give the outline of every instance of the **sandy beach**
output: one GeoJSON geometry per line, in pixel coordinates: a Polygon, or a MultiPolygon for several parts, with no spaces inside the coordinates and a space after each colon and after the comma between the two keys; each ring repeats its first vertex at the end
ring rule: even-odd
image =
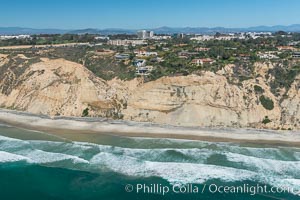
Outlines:
{"type": "Polygon", "coordinates": [[[25,112],[16,111],[4,109],[0,109],[0,122],[19,127],[50,132],[53,131],[57,132],[62,131],[80,131],[98,133],[104,133],[135,137],[144,137],[167,138],[187,139],[223,142],[244,142],[255,143],[278,144],[293,145],[300,146],[300,131],[287,131],[267,130],[239,128],[218,128],[196,127],[183,127],[163,125],[148,123],[121,121],[110,120],[102,118],[61,117],[49,118],[49,116],[32,114],[25,112]]]}

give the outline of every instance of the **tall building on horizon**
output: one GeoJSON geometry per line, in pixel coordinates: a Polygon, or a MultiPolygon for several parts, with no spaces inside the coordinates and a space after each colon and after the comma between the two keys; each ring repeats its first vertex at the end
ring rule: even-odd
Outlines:
{"type": "Polygon", "coordinates": [[[137,32],[138,38],[141,39],[145,39],[152,38],[154,36],[154,32],[153,31],[141,30],[137,32]]]}

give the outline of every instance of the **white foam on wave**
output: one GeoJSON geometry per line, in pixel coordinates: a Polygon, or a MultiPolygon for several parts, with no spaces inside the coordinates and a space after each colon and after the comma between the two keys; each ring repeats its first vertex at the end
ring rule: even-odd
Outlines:
{"type": "Polygon", "coordinates": [[[237,163],[241,165],[249,170],[255,171],[267,177],[274,176],[284,177],[287,178],[291,178],[299,176],[300,178],[300,161],[285,161],[269,159],[260,158],[238,154],[230,153],[226,153],[227,160],[231,162],[237,163]]]}
{"type": "Polygon", "coordinates": [[[287,178],[287,179],[274,178],[270,178],[267,183],[270,185],[273,185],[271,186],[276,187],[275,190],[275,192],[277,188],[278,189],[282,192],[283,191],[286,193],[290,193],[296,195],[296,196],[300,196],[300,179],[287,178]]]}
{"type": "Polygon", "coordinates": [[[7,137],[0,135],[0,141],[21,141],[23,140],[13,138],[7,137]]]}
{"type": "Polygon", "coordinates": [[[114,154],[132,157],[143,160],[148,160],[152,161],[159,160],[159,161],[168,160],[168,156],[172,156],[172,153],[177,154],[173,156],[175,157],[180,154],[186,158],[187,159],[181,161],[185,162],[190,161],[202,163],[210,156],[215,153],[213,150],[207,149],[189,148],[185,149],[173,148],[165,148],[145,149],[127,148],[104,145],[93,144],[89,143],[75,142],[74,144],[78,147],[82,147],[86,149],[93,147],[97,147],[99,150],[99,152],[105,152],[114,154]]]}
{"type": "Polygon", "coordinates": [[[14,162],[21,161],[29,161],[29,159],[23,156],[19,155],[6,152],[2,151],[0,151],[0,163],[14,162]]]}
{"type": "Polygon", "coordinates": [[[300,160],[300,152],[294,152],[293,154],[296,159],[299,160],[300,160]]]}
{"type": "Polygon", "coordinates": [[[36,148],[37,147],[41,147],[45,144],[44,149],[48,145],[49,150],[56,150],[57,145],[65,145],[70,143],[57,142],[43,141],[25,141],[2,136],[0,136],[1,145],[0,146],[0,150],[2,153],[1,158],[1,162],[10,162],[19,161],[19,159],[26,161],[28,163],[40,164],[44,164],[68,160],[75,164],[80,163],[88,164],[89,162],[84,159],[74,155],[69,155],[64,152],[60,153],[44,151],[36,148]]]}
{"type": "Polygon", "coordinates": [[[84,163],[82,164],[87,164],[90,162],[88,161],[77,157],[59,153],[55,153],[43,152],[39,150],[35,150],[33,151],[29,151],[27,154],[23,152],[23,156],[21,152],[21,154],[17,154],[1,151],[0,152],[0,163],[16,162],[20,161],[24,161],[28,163],[35,164],[48,164],[57,162],[70,160],[73,164],[84,163]]]}
{"type": "MultiPolygon", "coordinates": [[[[193,140],[170,139],[165,139],[147,138],[146,141],[151,141],[151,143],[158,143],[164,145],[181,146],[179,147],[191,148],[195,147],[199,149],[209,149],[215,151],[216,153],[220,153],[226,151],[234,153],[242,154],[248,156],[270,159],[281,160],[295,160],[293,153],[300,150],[299,148],[289,147],[287,148],[283,147],[277,148],[279,147],[252,147],[246,146],[239,144],[234,143],[218,142],[197,141],[193,140]]],[[[143,138],[135,138],[133,139],[141,143],[146,140],[143,138]]],[[[300,160],[300,155],[296,159],[300,160]]]]}
{"type": "Polygon", "coordinates": [[[97,148],[90,145],[77,144],[72,142],[62,142],[42,141],[30,141],[31,146],[32,148],[50,152],[59,153],[63,152],[65,154],[81,157],[85,157],[85,154],[93,149],[95,149],[97,148]]]}
{"type": "Polygon", "coordinates": [[[10,138],[2,136],[0,136],[0,151],[10,152],[13,153],[16,151],[21,150],[26,148],[27,149],[31,149],[30,144],[28,141],[23,141],[18,139],[10,138]]]}
{"type": "Polygon", "coordinates": [[[41,150],[22,150],[24,151],[19,151],[18,154],[22,155],[25,157],[30,159],[29,161],[30,163],[39,164],[47,164],[56,162],[69,160],[73,163],[75,164],[82,163],[87,164],[90,162],[86,160],[78,157],[61,153],[46,152],[41,150]]]}
{"type": "Polygon", "coordinates": [[[284,179],[280,184],[279,182],[279,186],[284,187],[288,187],[289,192],[295,195],[300,197],[300,179],[284,179]]]}
{"type": "MultiPolygon", "coordinates": [[[[211,179],[219,179],[222,181],[237,181],[250,180],[269,183],[276,185],[284,183],[288,185],[296,185],[300,174],[300,161],[287,161],[272,159],[260,158],[268,153],[275,154],[274,159],[282,150],[275,148],[269,148],[265,149],[261,148],[243,147],[236,145],[231,147],[224,144],[204,144],[199,148],[162,148],[148,149],[126,148],[82,142],[76,142],[72,143],[44,141],[26,141],[0,136],[0,162],[8,162],[25,161],[29,163],[69,168],[96,172],[111,171],[129,176],[142,177],[150,177],[155,176],[163,178],[173,183],[202,183],[211,179]],[[218,165],[206,164],[207,159],[214,154],[225,155],[228,162],[225,167],[223,162],[218,165]],[[89,156],[84,157],[87,153],[89,156]]],[[[294,157],[299,156],[296,151],[294,157]]]]}
{"type": "Polygon", "coordinates": [[[177,161],[185,162],[189,162],[204,163],[208,157],[210,157],[214,152],[210,150],[204,149],[177,149],[173,148],[161,149],[142,149],[120,148],[115,148],[108,151],[101,151],[103,152],[107,152],[135,158],[142,160],[155,161],[167,161],[174,160],[174,162],[179,162],[177,161]]]}
{"type": "Polygon", "coordinates": [[[171,162],[159,162],[146,160],[142,160],[133,156],[135,154],[120,155],[116,155],[112,153],[102,152],[93,157],[90,161],[90,165],[94,167],[95,169],[112,171],[130,176],[141,177],[150,177],[155,176],[163,178],[172,183],[202,183],[208,180],[214,179],[218,179],[225,182],[240,181],[249,180],[261,183],[266,183],[275,186],[280,187],[284,186],[292,188],[299,189],[300,185],[296,185],[300,180],[296,177],[300,175],[300,161],[285,161],[259,158],[228,152],[223,152],[230,163],[230,167],[197,163],[171,162]],[[236,164],[235,166],[231,164],[236,164]]]}
{"type": "Polygon", "coordinates": [[[291,157],[289,157],[285,154],[284,149],[272,147],[263,147],[265,148],[256,147],[242,146],[238,144],[234,144],[230,145],[216,143],[215,146],[214,150],[220,152],[229,152],[247,156],[262,158],[270,159],[283,160],[294,160],[294,157],[292,156],[293,152],[292,147],[289,151],[291,152],[291,157]]]}
{"type": "Polygon", "coordinates": [[[93,157],[90,162],[95,168],[105,169],[131,176],[150,177],[154,176],[161,177],[173,183],[179,182],[182,183],[202,183],[210,179],[219,179],[225,181],[236,181],[241,180],[252,179],[256,174],[250,171],[245,170],[219,166],[203,164],[188,163],[168,162],[160,162],[142,161],[132,157],[124,156],[117,156],[110,153],[105,153],[101,152],[93,157]]]}

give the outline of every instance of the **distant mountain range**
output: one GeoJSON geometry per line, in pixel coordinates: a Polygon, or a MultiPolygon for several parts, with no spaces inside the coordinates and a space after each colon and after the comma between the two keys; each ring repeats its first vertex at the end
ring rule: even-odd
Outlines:
{"type": "MultiPolygon", "coordinates": [[[[223,33],[246,32],[274,32],[278,31],[295,32],[300,32],[300,24],[295,24],[287,26],[280,25],[274,26],[260,26],[244,28],[235,28],[215,27],[211,28],[207,27],[181,27],[183,28],[165,27],[167,26],[151,29],[146,30],[151,30],[159,34],[172,34],[176,33],[195,34],[213,34],[217,32],[223,33]]],[[[66,33],[79,34],[86,34],[84,33],[105,35],[112,34],[134,34],[139,29],[121,29],[117,28],[103,29],[96,29],[92,28],[75,30],[51,29],[36,29],[32,28],[12,27],[0,27],[0,35],[4,35],[31,34],[62,34],[66,33]]]]}
{"type": "Polygon", "coordinates": [[[31,34],[61,34],[69,32],[67,31],[69,30],[53,29],[37,29],[31,28],[13,27],[0,27],[0,35],[8,35],[31,34]]]}

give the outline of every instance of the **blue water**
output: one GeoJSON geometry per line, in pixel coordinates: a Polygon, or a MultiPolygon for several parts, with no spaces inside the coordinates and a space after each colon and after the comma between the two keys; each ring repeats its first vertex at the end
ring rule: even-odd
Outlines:
{"type": "Polygon", "coordinates": [[[252,199],[300,199],[297,195],[290,192],[278,192],[272,193],[262,192],[256,195],[250,192],[240,193],[209,192],[209,186],[219,186],[236,187],[245,186],[254,188],[258,184],[268,188],[275,187],[279,188],[286,187],[293,188],[296,193],[300,188],[300,149],[295,147],[230,143],[216,143],[199,141],[168,139],[132,138],[101,134],[80,133],[76,132],[51,133],[32,131],[9,126],[0,125],[0,199],[83,199],[194,199],[239,199],[243,200],[252,199]],[[150,187],[154,185],[171,189],[166,194],[149,190],[137,189],[138,184],[150,187]],[[180,192],[172,191],[174,186],[178,188],[185,188],[190,187],[200,189],[195,192],[190,191],[180,192]],[[128,184],[133,191],[128,192],[128,184]]]}

